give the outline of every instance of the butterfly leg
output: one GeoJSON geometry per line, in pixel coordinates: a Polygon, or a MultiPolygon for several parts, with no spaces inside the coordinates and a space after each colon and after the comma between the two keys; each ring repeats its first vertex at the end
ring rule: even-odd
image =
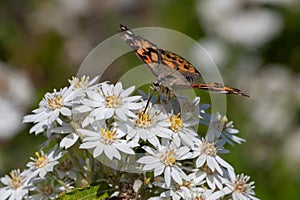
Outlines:
{"type": "Polygon", "coordinates": [[[213,82],[213,83],[205,84],[194,84],[190,85],[194,88],[196,88],[206,90],[222,93],[228,94],[232,94],[248,97],[250,96],[244,93],[240,90],[237,88],[235,88],[222,85],[224,84],[213,82]]]}
{"type": "Polygon", "coordinates": [[[154,93],[154,92],[152,93],[150,92],[152,88],[153,89],[150,85],[148,88],[148,97],[146,105],[144,109],[143,113],[145,113],[148,107],[152,97],[154,93]]]}

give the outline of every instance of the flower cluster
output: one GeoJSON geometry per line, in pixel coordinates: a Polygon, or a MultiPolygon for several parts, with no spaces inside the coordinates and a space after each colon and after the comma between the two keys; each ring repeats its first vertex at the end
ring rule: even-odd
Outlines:
{"type": "Polygon", "coordinates": [[[257,199],[253,190],[255,183],[249,182],[249,177],[243,174],[236,176],[234,168],[222,158],[222,154],[230,152],[224,146],[237,144],[246,141],[237,136],[238,131],[226,117],[218,113],[211,115],[205,112],[207,105],[200,105],[200,97],[195,98],[191,101],[187,99],[178,101],[181,109],[167,109],[163,102],[154,102],[139,95],[133,95],[135,87],[124,89],[120,81],[114,85],[107,82],[97,83],[97,77],[91,80],[87,77],[70,79],[70,85],[58,91],[47,93],[33,113],[24,117],[24,122],[35,124],[29,131],[35,135],[44,134],[48,140],[42,145],[43,149],[36,153],[23,172],[16,170],[0,179],[4,186],[0,190],[3,199],[53,199],[77,188],[91,185],[103,180],[110,188],[106,194],[108,199],[118,196],[124,199],[162,199],[167,197],[175,200],[184,199],[216,199],[231,198],[235,200],[242,199],[257,199]],[[199,124],[208,126],[206,135],[202,135],[196,131],[199,124]],[[51,149],[46,153],[46,149],[51,149]]]}

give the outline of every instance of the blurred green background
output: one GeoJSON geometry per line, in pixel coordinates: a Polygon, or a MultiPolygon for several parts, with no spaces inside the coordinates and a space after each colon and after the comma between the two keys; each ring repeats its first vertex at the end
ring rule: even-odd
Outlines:
{"type": "MultiPolygon", "coordinates": [[[[127,0],[104,0],[100,1],[64,0],[41,1],[33,0],[0,0],[0,177],[14,168],[24,169],[26,164],[44,138],[28,134],[29,125],[21,125],[22,117],[38,106],[38,103],[46,92],[66,86],[69,78],[76,74],[81,63],[88,53],[103,40],[117,33],[120,23],[125,24],[132,28],[153,26],[172,29],[188,35],[203,45],[217,65],[226,84],[237,86],[251,95],[250,99],[233,96],[228,97],[227,117],[234,121],[235,127],[240,130],[240,135],[248,142],[230,149],[232,153],[225,157],[236,169],[238,173],[248,174],[256,183],[256,195],[262,199],[300,199],[300,73],[300,2],[291,0],[193,0],[189,1],[127,0]]],[[[185,50],[197,57],[197,53],[192,48],[185,50]]],[[[138,58],[132,57],[130,61],[140,65],[138,58]]],[[[130,62],[122,61],[114,65],[130,65],[130,62]]]]}

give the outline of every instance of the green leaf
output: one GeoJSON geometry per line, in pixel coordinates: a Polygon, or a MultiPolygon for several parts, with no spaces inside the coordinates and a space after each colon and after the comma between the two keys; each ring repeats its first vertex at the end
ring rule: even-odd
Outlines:
{"type": "Polygon", "coordinates": [[[109,197],[115,190],[110,187],[109,186],[106,182],[102,182],[98,183],[94,183],[87,187],[83,188],[77,188],[75,189],[70,192],[64,194],[57,198],[59,200],[103,200],[109,197]]]}

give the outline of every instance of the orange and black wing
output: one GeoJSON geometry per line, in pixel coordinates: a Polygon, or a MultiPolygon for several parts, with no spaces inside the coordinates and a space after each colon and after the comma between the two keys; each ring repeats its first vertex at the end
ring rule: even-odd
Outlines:
{"type": "Polygon", "coordinates": [[[161,58],[160,54],[156,45],[145,39],[137,35],[136,35],[129,29],[125,26],[124,25],[120,25],[120,29],[119,33],[121,37],[121,39],[125,41],[135,52],[138,57],[145,63],[146,63],[149,68],[153,74],[157,77],[160,75],[159,71],[157,66],[161,59],[161,58]]]}
{"type": "Polygon", "coordinates": [[[149,68],[156,77],[160,78],[165,80],[168,76],[173,78],[170,82],[172,82],[172,87],[180,87],[184,88],[191,87],[206,90],[222,93],[228,94],[232,94],[249,97],[248,95],[244,93],[240,90],[236,88],[225,86],[221,83],[217,83],[203,84],[197,83],[201,76],[200,72],[190,63],[187,60],[175,53],[160,49],[153,43],[135,34],[129,29],[125,25],[120,25],[120,29],[119,33],[122,39],[134,50],[136,54],[149,68]],[[177,75],[173,72],[177,72],[183,76],[186,81],[183,81],[182,78],[177,75]],[[175,75],[177,77],[177,81],[173,79],[175,75]],[[173,76],[170,75],[173,74],[173,76]]]}
{"type": "Polygon", "coordinates": [[[192,83],[198,80],[201,76],[194,66],[185,59],[178,55],[174,53],[165,50],[159,49],[156,45],[149,41],[135,34],[129,29],[126,26],[120,25],[120,29],[119,33],[122,39],[134,50],[136,54],[143,62],[147,64],[150,69],[155,76],[158,77],[167,71],[172,71],[170,70],[166,70],[166,67],[171,69],[177,71],[184,76],[189,83],[192,83]]]}

